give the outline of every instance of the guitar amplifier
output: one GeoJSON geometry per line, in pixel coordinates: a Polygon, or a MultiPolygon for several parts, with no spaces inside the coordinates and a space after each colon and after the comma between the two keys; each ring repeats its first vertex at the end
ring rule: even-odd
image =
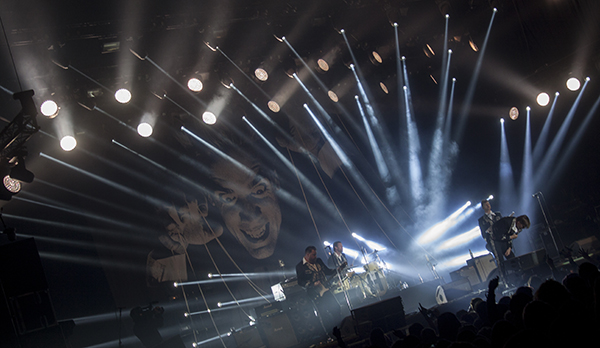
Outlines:
{"type": "Polygon", "coordinates": [[[290,298],[290,297],[294,297],[299,294],[303,295],[306,293],[304,289],[298,285],[297,278],[294,277],[286,280],[283,282],[278,283],[272,286],[271,287],[272,292],[276,301],[283,301],[290,298]]]}
{"type": "Polygon", "coordinates": [[[274,315],[279,314],[282,310],[281,303],[279,302],[274,302],[266,304],[256,307],[255,306],[255,310],[257,319],[270,317],[274,315]]]}

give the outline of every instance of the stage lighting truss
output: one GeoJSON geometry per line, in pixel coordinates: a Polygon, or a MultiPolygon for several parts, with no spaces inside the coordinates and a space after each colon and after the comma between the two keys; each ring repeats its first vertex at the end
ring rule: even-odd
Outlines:
{"type": "Polygon", "coordinates": [[[39,130],[36,119],[37,110],[32,98],[34,94],[33,90],[29,90],[23,92],[15,93],[12,98],[20,100],[22,107],[21,111],[0,133],[0,142],[1,146],[0,155],[0,159],[4,159],[8,161],[15,157],[17,153],[29,138],[39,130]]]}

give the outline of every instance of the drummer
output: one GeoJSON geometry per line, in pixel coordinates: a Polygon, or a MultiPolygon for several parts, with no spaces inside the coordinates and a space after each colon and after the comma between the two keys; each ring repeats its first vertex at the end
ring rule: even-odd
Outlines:
{"type": "MultiPolygon", "coordinates": [[[[333,252],[328,260],[328,266],[331,268],[336,268],[345,263],[347,264],[347,260],[346,256],[343,252],[343,246],[341,241],[337,241],[333,243],[333,252]]],[[[342,268],[341,273],[342,273],[346,270],[342,268]]]]}

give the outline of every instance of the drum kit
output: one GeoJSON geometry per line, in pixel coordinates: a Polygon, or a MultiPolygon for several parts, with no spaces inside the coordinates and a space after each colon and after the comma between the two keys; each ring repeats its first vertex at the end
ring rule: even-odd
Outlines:
{"type": "Polygon", "coordinates": [[[343,277],[340,285],[338,281],[338,286],[333,289],[334,294],[352,290],[357,291],[363,299],[384,296],[388,289],[388,285],[386,277],[386,271],[384,267],[381,266],[384,264],[379,257],[377,249],[373,253],[366,255],[365,259],[368,260],[367,256],[372,260],[363,266],[364,272],[360,273],[356,273],[355,271],[349,271],[343,277]]]}

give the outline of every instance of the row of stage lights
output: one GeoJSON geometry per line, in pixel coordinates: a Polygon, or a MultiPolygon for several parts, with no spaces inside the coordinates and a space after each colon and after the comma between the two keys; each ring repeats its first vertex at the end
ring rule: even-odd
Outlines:
{"type": "MultiPolygon", "coordinates": [[[[566,86],[568,90],[573,92],[578,91],[581,87],[581,82],[578,78],[574,77],[570,77],[566,82],[566,86]]],[[[550,95],[545,92],[541,92],[536,96],[536,101],[539,106],[543,107],[547,106],[550,102],[550,95]]],[[[516,120],[519,116],[519,109],[516,107],[512,107],[509,111],[509,116],[511,120],[516,120]]],[[[590,77],[585,77],[585,82],[590,81],[590,77]]],[[[560,93],[555,91],[555,97],[558,97],[560,93]]],[[[527,110],[529,111],[531,107],[527,106],[527,110]]],[[[504,123],[504,119],[501,119],[501,122],[504,123]]]]}
{"type": "MultiPolygon", "coordinates": [[[[45,116],[51,119],[55,117],[59,114],[60,108],[54,100],[45,100],[40,107],[40,112],[45,116]]],[[[132,94],[127,88],[121,88],[115,92],[114,96],[117,101],[122,104],[128,104],[132,98],[132,94]]],[[[204,84],[199,77],[191,77],[187,82],[187,87],[191,92],[198,93],[204,89],[204,84]]],[[[62,149],[66,151],[72,151],[77,145],[76,139],[72,136],[68,135],[61,138],[60,144],[62,149]]],[[[153,126],[146,122],[141,122],[137,128],[138,134],[143,137],[149,137],[153,131],[153,126]]],[[[255,69],[254,76],[259,82],[266,82],[269,77],[269,73],[265,67],[259,67],[255,69]]],[[[206,124],[211,125],[215,124],[218,117],[212,111],[205,111],[202,115],[202,119],[206,124]]],[[[323,58],[317,59],[317,70],[323,73],[329,71],[329,63],[323,58]]],[[[274,100],[269,100],[267,106],[272,112],[277,113],[281,110],[280,104],[274,100]]],[[[378,64],[383,62],[381,56],[375,51],[373,51],[371,61],[378,64]]],[[[339,98],[334,91],[329,90],[327,94],[333,102],[338,102],[339,98]]],[[[293,72],[289,72],[288,76],[293,79],[293,72]]],[[[230,86],[223,83],[225,87],[230,88],[230,86]]]]}
{"type": "MultiPolygon", "coordinates": [[[[575,77],[571,77],[566,81],[566,85],[567,89],[574,92],[575,91],[579,90],[581,86],[581,83],[579,79],[575,77]]],[[[550,97],[548,93],[544,92],[542,92],[537,95],[536,101],[539,105],[543,107],[548,105],[550,101],[550,97]]],[[[588,81],[591,79],[588,77],[584,80],[588,81]]],[[[558,96],[560,92],[556,92],[555,95],[558,96]]]]}

